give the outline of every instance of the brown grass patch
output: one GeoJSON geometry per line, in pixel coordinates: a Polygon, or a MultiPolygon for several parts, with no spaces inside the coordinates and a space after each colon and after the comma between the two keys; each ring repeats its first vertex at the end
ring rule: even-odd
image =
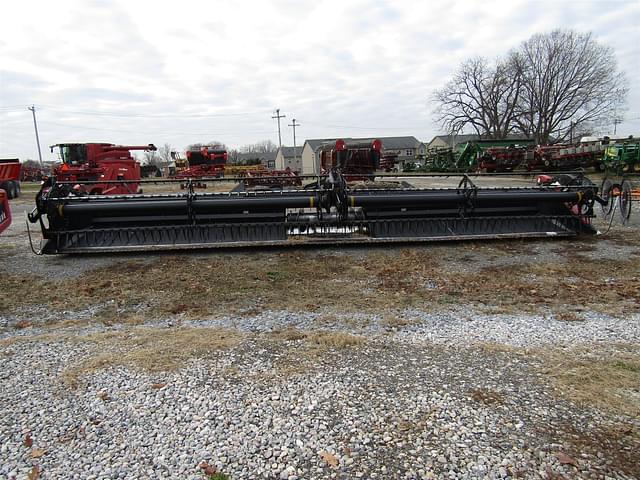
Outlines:
{"type": "Polygon", "coordinates": [[[306,343],[317,346],[336,348],[342,348],[360,345],[365,343],[365,338],[357,335],[353,335],[349,333],[337,331],[304,331],[291,327],[285,329],[272,332],[268,335],[271,339],[287,341],[297,341],[304,340],[306,343]]]}
{"type": "Polygon", "coordinates": [[[494,391],[486,389],[475,389],[470,391],[470,395],[473,400],[477,402],[482,403],[489,405],[496,405],[504,403],[504,399],[503,395],[499,392],[494,391]]]}
{"type": "Polygon", "coordinates": [[[364,337],[350,334],[345,332],[325,331],[304,331],[294,328],[289,328],[272,332],[260,338],[262,342],[266,342],[266,346],[276,353],[273,364],[273,371],[263,373],[257,376],[261,381],[307,373],[321,367],[323,358],[335,351],[348,349],[362,345],[367,341],[364,337]]]}
{"type": "Polygon", "coordinates": [[[544,363],[543,373],[548,376],[556,390],[568,399],[577,403],[593,405],[600,409],[628,415],[635,417],[640,417],[640,355],[636,346],[618,346],[615,350],[598,351],[598,356],[594,357],[592,349],[577,349],[567,352],[562,352],[555,350],[535,353],[544,363]]]}
{"type": "Polygon", "coordinates": [[[159,256],[152,261],[125,260],[70,278],[54,282],[43,278],[15,275],[0,271],[7,294],[0,297],[0,311],[13,312],[28,304],[46,304],[54,311],[81,309],[100,303],[110,305],[96,314],[97,321],[135,324],[146,319],[173,316],[200,318],[224,314],[251,315],[265,310],[316,311],[322,306],[344,314],[353,312],[376,313],[412,308],[431,311],[461,304],[472,304],[496,313],[515,313],[541,311],[572,312],[572,305],[621,316],[640,309],[640,256],[632,256],[620,261],[606,261],[606,268],[599,262],[577,260],[567,252],[565,262],[543,262],[504,266],[486,258],[518,255],[528,246],[523,242],[493,242],[489,244],[456,244],[432,249],[414,248],[367,251],[361,256],[346,254],[318,254],[307,250],[276,253],[260,251],[253,254],[225,254],[208,257],[178,256],[159,256]],[[462,272],[466,262],[459,262],[461,256],[468,256],[467,265],[479,257],[486,267],[462,272]],[[40,292],[36,299],[23,295],[28,289],[40,292]],[[445,263],[452,257],[456,262],[445,263]]]}
{"type": "Polygon", "coordinates": [[[343,332],[315,332],[310,334],[307,338],[308,341],[316,345],[329,347],[332,348],[343,348],[361,345],[365,342],[365,338],[361,336],[358,336],[343,332]]]}
{"type": "Polygon", "coordinates": [[[117,366],[124,366],[153,372],[178,370],[190,360],[196,358],[205,358],[220,350],[232,347],[240,341],[240,337],[236,332],[218,328],[190,328],[168,329],[136,328],[125,332],[106,332],[77,337],[68,337],[69,341],[90,344],[93,350],[92,356],[67,369],[63,374],[63,381],[74,386],[80,377],[97,370],[117,366]]]}
{"type": "MultiPolygon", "coordinates": [[[[584,454],[605,458],[610,470],[623,473],[634,478],[640,478],[640,463],[637,459],[637,453],[640,449],[640,431],[632,423],[617,423],[609,426],[595,427],[591,425],[584,429],[568,423],[564,423],[552,428],[556,442],[570,445],[569,451],[572,457],[578,459],[584,454]]],[[[541,433],[548,436],[550,427],[548,424],[541,433]]]]}

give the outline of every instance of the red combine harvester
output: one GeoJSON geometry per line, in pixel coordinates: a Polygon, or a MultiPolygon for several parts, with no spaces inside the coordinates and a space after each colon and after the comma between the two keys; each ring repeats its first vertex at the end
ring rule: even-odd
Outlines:
{"type": "Polygon", "coordinates": [[[322,174],[329,172],[334,169],[339,169],[342,174],[347,181],[361,180],[369,178],[379,169],[382,146],[382,142],[378,139],[375,139],[370,142],[346,142],[339,138],[335,143],[326,144],[319,147],[320,161],[320,166],[322,174]]]}
{"type": "Polygon", "coordinates": [[[69,143],[50,146],[52,152],[55,147],[59,147],[59,153],[62,163],[54,168],[53,175],[57,182],[73,182],[79,184],[82,191],[92,195],[109,194],[113,195],[138,193],[141,176],[139,163],[131,154],[131,150],[155,151],[156,147],[152,144],[141,146],[127,146],[104,143],[69,143]]]}
{"type": "Polygon", "coordinates": [[[224,172],[225,166],[227,162],[228,156],[226,149],[215,146],[205,146],[198,149],[193,149],[186,152],[188,167],[175,175],[174,178],[183,179],[191,178],[192,179],[199,179],[209,177],[220,177],[224,172]]]}
{"type": "Polygon", "coordinates": [[[9,199],[16,198],[19,196],[21,188],[20,183],[20,176],[21,166],[18,159],[0,159],[0,189],[5,191],[9,199]]]}

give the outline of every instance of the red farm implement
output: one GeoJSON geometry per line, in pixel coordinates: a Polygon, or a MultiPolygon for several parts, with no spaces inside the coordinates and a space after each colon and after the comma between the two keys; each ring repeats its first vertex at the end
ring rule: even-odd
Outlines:
{"type": "Polygon", "coordinates": [[[127,146],[104,143],[67,143],[50,146],[51,152],[58,148],[60,158],[62,163],[54,168],[53,175],[57,182],[71,183],[74,188],[78,191],[92,195],[123,194],[131,194],[138,193],[140,178],[140,164],[130,153],[134,150],[155,151],[156,147],[152,144],[140,146],[127,146]]]}
{"type": "Polygon", "coordinates": [[[3,189],[6,193],[9,199],[17,198],[19,195],[21,190],[20,179],[21,166],[18,159],[0,159],[0,189],[3,189]]]}

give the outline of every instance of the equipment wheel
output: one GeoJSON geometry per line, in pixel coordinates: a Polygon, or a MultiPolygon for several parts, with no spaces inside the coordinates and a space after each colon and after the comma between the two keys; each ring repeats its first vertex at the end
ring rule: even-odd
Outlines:
{"type": "Polygon", "coordinates": [[[629,219],[631,214],[632,198],[632,187],[630,182],[626,179],[621,183],[620,191],[619,203],[621,219],[623,224],[627,223],[629,219]]]}
{"type": "Polygon", "coordinates": [[[7,186],[8,188],[8,198],[11,199],[17,198],[18,194],[17,192],[17,188],[15,182],[11,181],[9,181],[7,186]]]}
{"type": "Polygon", "coordinates": [[[612,195],[613,189],[613,182],[610,178],[605,178],[602,183],[601,190],[601,198],[607,202],[605,205],[601,205],[601,212],[606,219],[612,212],[615,199],[612,195]]]}

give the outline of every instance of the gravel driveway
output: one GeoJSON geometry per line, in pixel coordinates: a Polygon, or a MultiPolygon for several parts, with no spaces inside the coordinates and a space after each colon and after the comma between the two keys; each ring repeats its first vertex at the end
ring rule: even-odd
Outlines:
{"type": "MultiPolygon", "coordinates": [[[[132,264],[152,267],[167,258],[161,255],[104,255],[72,257],[38,257],[31,254],[21,212],[31,208],[29,199],[13,201],[15,222],[0,240],[0,276],[14,286],[23,284],[18,302],[0,301],[0,479],[133,479],[144,478],[207,479],[442,478],[621,479],[640,478],[640,311],[638,303],[639,276],[625,277],[625,309],[572,305],[571,317],[562,317],[554,307],[508,303],[497,293],[493,306],[462,300],[404,305],[403,294],[387,290],[388,305],[356,311],[348,308],[351,299],[297,298],[290,308],[270,308],[263,298],[255,298],[255,308],[209,305],[209,310],[154,310],[143,303],[127,304],[122,298],[102,298],[91,306],[44,304],[45,293],[33,288],[79,288],[85,281],[100,284],[96,272],[132,264]]],[[[614,225],[611,236],[572,242],[499,242],[484,246],[471,256],[468,243],[402,248],[420,256],[435,247],[443,270],[466,275],[481,272],[489,289],[499,268],[533,269],[540,261],[563,266],[556,272],[572,285],[576,261],[593,263],[613,286],[625,265],[640,258],[639,225],[614,225]]],[[[185,253],[171,256],[190,265],[234,265],[237,277],[247,274],[246,259],[270,263],[263,278],[272,282],[274,266],[283,261],[279,251],[185,253]]],[[[353,268],[380,254],[394,256],[392,249],[302,250],[295,254],[301,270],[317,255],[331,255],[353,268]]],[[[191,280],[179,273],[171,283],[176,290],[195,291],[191,280]]],[[[362,280],[337,270],[331,280],[338,285],[362,280]]],[[[432,285],[420,278],[423,290],[444,288],[442,278],[432,285]]],[[[377,285],[362,283],[363,296],[377,285]]],[[[314,270],[300,280],[314,283],[314,270]]],[[[579,278],[577,289],[593,289],[579,278]]]]}

